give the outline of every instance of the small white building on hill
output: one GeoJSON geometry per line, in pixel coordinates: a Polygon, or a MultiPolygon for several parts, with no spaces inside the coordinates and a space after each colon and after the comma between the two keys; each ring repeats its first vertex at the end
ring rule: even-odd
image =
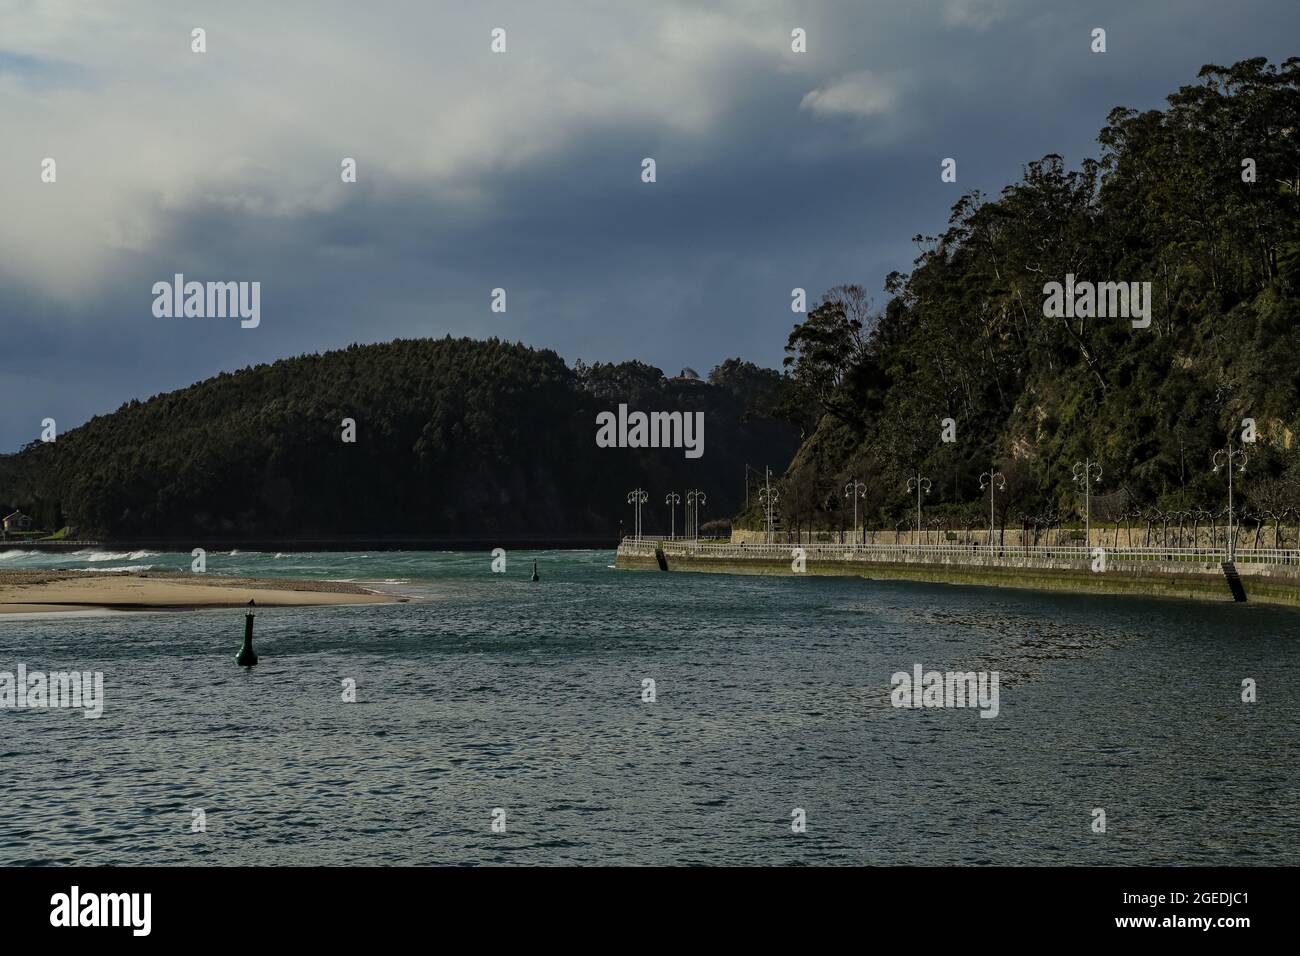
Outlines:
{"type": "Polygon", "coordinates": [[[19,511],[15,512],[3,518],[3,529],[5,533],[31,531],[33,526],[33,522],[31,518],[19,511]]]}

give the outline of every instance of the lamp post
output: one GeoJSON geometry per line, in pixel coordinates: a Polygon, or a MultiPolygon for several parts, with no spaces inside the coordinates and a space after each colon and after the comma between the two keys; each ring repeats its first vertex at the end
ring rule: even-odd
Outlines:
{"type": "Polygon", "coordinates": [[[670,507],[670,539],[675,539],[675,509],[676,505],[681,503],[681,496],[674,492],[669,492],[665,499],[665,504],[670,507]]]}
{"type": "Polygon", "coordinates": [[[698,539],[699,524],[698,519],[698,513],[700,506],[707,503],[707,497],[700,489],[688,490],[686,498],[689,510],[688,512],[690,525],[687,534],[694,539],[698,539]]]}
{"type": "Polygon", "coordinates": [[[759,492],[759,501],[764,505],[766,514],[766,535],[768,544],[772,544],[773,524],[773,509],[775,504],[779,499],[779,492],[768,483],[759,492]]]}
{"type": "Polygon", "coordinates": [[[635,539],[639,542],[641,535],[641,505],[648,501],[648,493],[642,489],[638,488],[631,491],[628,495],[627,502],[635,506],[635,539]]]}
{"type": "Polygon", "coordinates": [[[1235,561],[1234,509],[1233,482],[1233,466],[1238,460],[1241,464],[1237,470],[1244,473],[1247,461],[1247,456],[1244,449],[1234,449],[1230,437],[1226,448],[1215,452],[1212,457],[1215,473],[1226,466],[1228,479],[1228,538],[1226,550],[1227,562],[1235,561]]]}
{"type": "Polygon", "coordinates": [[[1085,493],[1085,550],[1090,547],[1090,483],[1099,483],[1102,473],[1102,466],[1086,457],[1083,461],[1075,463],[1073,467],[1073,480],[1077,483],[1081,484],[1085,493]]]}
{"type": "Polygon", "coordinates": [[[994,489],[1005,491],[1006,487],[1006,481],[1005,476],[994,468],[980,475],[980,489],[988,488],[990,496],[990,530],[989,547],[992,554],[995,521],[994,516],[994,489]]]}
{"type": "Polygon", "coordinates": [[[910,492],[915,489],[917,497],[917,521],[916,526],[918,539],[921,535],[921,498],[923,493],[927,495],[931,487],[930,479],[921,475],[919,471],[914,477],[908,479],[907,490],[910,492]]]}
{"type": "Polygon", "coordinates": [[[858,532],[858,514],[857,503],[859,498],[865,498],[867,487],[855,478],[845,485],[844,497],[853,499],[853,533],[855,538],[857,538],[858,532]]]}

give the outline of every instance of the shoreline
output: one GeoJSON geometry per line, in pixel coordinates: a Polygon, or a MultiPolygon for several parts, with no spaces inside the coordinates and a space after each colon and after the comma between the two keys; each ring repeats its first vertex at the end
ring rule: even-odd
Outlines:
{"type": "Polygon", "coordinates": [[[349,606],[402,602],[403,598],[346,582],[308,580],[240,578],[159,572],[112,572],[16,571],[0,573],[0,615],[58,613],[94,610],[117,611],[171,611],[244,607],[253,599],[259,608],[275,607],[349,606]]]}

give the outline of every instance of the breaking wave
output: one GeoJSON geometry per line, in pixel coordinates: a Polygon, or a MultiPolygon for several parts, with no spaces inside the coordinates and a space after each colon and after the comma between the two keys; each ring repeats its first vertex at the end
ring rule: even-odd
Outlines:
{"type": "Polygon", "coordinates": [[[138,550],[129,552],[78,551],[73,553],[72,557],[77,557],[93,563],[108,561],[138,561],[148,557],[155,557],[158,553],[145,550],[138,550]]]}
{"type": "Polygon", "coordinates": [[[151,564],[146,565],[124,565],[104,567],[84,568],[73,569],[82,572],[105,573],[123,573],[152,570],[157,566],[151,564]]]}

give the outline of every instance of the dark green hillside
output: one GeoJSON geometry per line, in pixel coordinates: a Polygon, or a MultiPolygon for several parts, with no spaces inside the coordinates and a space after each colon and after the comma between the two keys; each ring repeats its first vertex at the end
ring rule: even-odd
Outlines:
{"type": "Polygon", "coordinates": [[[58,438],[0,461],[0,496],[30,511],[46,526],[74,525],[83,534],[103,534],[120,540],[345,536],[530,534],[563,536],[617,535],[620,519],[630,522],[627,492],[638,485],[652,494],[645,516],[646,532],[668,530],[664,494],[701,486],[710,497],[705,517],[729,514],[743,506],[745,462],[786,464],[797,442],[790,427],[763,415],[783,382],[777,373],[732,361],[716,370],[713,383],[678,383],[642,363],[569,367],[553,352],[500,342],[449,339],[399,341],[283,360],[211,379],[179,391],[128,404],[58,438]],[[680,449],[597,449],[595,415],[623,401],[642,411],[704,410],[705,455],[688,461],[680,449]],[[356,420],[356,444],[341,441],[344,418],[356,420]]]}
{"type": "Polygon", "coordinates": [[[950,522],[987,520],[988,498],[980,494],[978,475],[996,462],[1011,486],[998,502],[1000,520],[1013,525],[1051,524],[1075,515],[1072,464],[1088,456],[1104,464],[1099,492],[1116,494],[1110,505],[1157,522],[1198,508],[1216,512],[1226,505],[1226,478],[1211,471],[1211,454],[1253,417],[1259,437],[1239,486],[1248,515],[1269,522],[1300,507],[1300,131],[1300,58],[1277,67],[1262,59],[1202,68],[1198,82],[1173,94],[1164,110],[1114,109],[1099,137],[1101,156],[1071,170],[1058,155],[1032,162],[996,199],[972,193],[957,201],[945,232],[916,238],[922,250],[910,275],[890,275],[888,305],[876,312],[858,287],[835,289],[790,336],[787,362],[797,387],[790,408],[811,434],[785,478],[782,503],[786,525],[836,527],[844,522],[842,491],[850,475],[867,481],[870,523],[907,526],[914,503],[904,486],[917,468],[933,480],[932,512],[950,522]],[[1136,330],[1126,318],[1047,318],[1043,285],[1069,274],[1091,282],[1151,282],[1151,327],[1136,330]],[[941,419],[955,419],[957,442],[941,442],[941,419]],[[1242,181],[1246,159],[1253,160],[1254,182],[1242,181]]]}

